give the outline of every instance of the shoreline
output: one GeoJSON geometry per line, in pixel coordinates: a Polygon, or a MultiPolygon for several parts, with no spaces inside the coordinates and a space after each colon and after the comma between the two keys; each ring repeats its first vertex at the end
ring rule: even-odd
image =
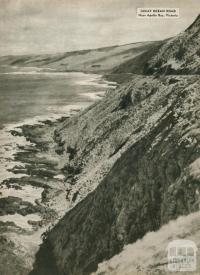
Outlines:
{"type": "MultiPolygon", "coordinates": [[[[28,143],[20,146],[14,156],[14,162],[22,164],[9,169],[13,176],[5,179],[1,183],[0,194],[0,206],[1,210],[0,217],[0,243],[3,248],[4,256],[9,257],[13,252],[14,247],[15,260],[19,261],[20,266],[29,271],[31,270],[35,255],[43,238],[43,236],[51,227],[55,225],[64,214],[68,207],[66,198],[67,194],[64,179],[61,175],[61,171],[56,166],[55,154],[52,158],[51,153],[52,148],[49,148],[49,144],[55,145],[54,140],[44,140],[48,132],[48,138],[52,138],[55,129],[58,124],[65,119],[71,118],[69,113],[66,117],[61,116],[54,121],[50,120],[39,121],[32,125],[24,124],[15,128],[14,137],[18,136],[25,138],[28,143]],[[38,193],[38,198],[34,194],[34,198],[30,197],[33,191],[38,193]],[[28,261],[23,263],[23,256],[28,257],[28,261]],[[31,192],[30,196],[27,199],[27,192],[31,192]],[[7,192],[7,198],[4,192],[7,192]]],[[[78,110],[73,110],[74,116],[78,110]]]]}
{"type": "MultiPolygon", "coordinates": [[[[59,165],[60,158],[59,149],[59,141],[55,135],[55,129],[61,122],[65,121],[93,104],[99,99],[104,96],[105,92],[89,92],[81,95],[89,98],[90,102],[87,104],[66,105],[59,109],[61,113],[30,118],[26,119],[22,122],[8,124],[0,131],[6,135],[0,137],[5,140],[4,146],[3,159],[0,165],[2,166],[0,192],[0,242],[3,246],[6,245],[4,256],[9,257],[12,253],[14,246],[17,253],[15,258],[19,260],[19,264],[23,262],[23,254],[28,255],[29,260],[25,267],[31,270],[35,254],[43,237],[46,233],[66,212],[70,206],[68,198],[69,193],[73,186],[69,187],[65,182],[65,176],[59,165]],[[25,237],[26,243],[24,241],[25,237]]],[[[89,79],[85,85],[102,85],[100,84],[91,83],[95,79],[89,79]]],[[[53,111],[49,107],[49,111],[53,111]]],[[[102,78],[98,76],[98,79],[102,78]]]]}

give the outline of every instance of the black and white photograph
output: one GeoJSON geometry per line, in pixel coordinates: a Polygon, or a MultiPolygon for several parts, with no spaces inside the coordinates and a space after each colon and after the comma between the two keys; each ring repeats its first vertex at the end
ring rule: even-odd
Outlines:
{"type": "Polygon", "coordinates": [[[196,0],[52,0],[0,0],[0,275],[200,275],[200,2],[196,0]]]}

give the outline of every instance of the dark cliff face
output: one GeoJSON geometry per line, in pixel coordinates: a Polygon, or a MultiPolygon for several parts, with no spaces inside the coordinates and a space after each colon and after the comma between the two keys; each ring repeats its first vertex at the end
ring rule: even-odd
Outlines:
{"type": "MultiPolygon", "coordinates": [[[[152,106],[152,101],[156,100],[157,108],[151,116],[157,117],[153,124],[149,124],[149,130],[136,142],[132,136],[132,146],[125,151],[102,181],[99,186],[65,216],[49,234],[37,255],[36,262],[32,274],[38,275],[89,274],[97,268],[97,264],[121,251],[125,244],[132,243],[143,236],[148,232],[159,229],[161,225],[179,216],[199,210],[199,187],[198,166],[200,153],[199,148],[200,128],[199,121],[199,86],[200,82],[198,77],[194,76],[190,78],[163,78],[150,81],[157,81],[157,90],[145,97],[137,103],[143,112],[142,104],[148,104],[150,113],[152,106]],[[163,90],[163,82],[167,87],[163,90]],[[169,86],[173,87],[169,94],[169,86]]],[[[125,104],[124,112],[130,115],[134,104],[125,104]]],[[[122,112],[121,100],[115,112],[122,112]]]]}

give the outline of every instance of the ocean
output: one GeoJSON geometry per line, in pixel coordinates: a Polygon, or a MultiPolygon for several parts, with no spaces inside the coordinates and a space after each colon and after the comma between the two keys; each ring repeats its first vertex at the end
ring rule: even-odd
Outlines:
{"type": "Polygon", "coordinates": [[[92,74],[76,73],[38,72],[36,71],[30,72],[22,72],[0,73],[0,130],[8,124],[22,122],[22,121],[36,117],[49,117],[55,115],[65,114],[65,111],[70,108],[78,108],[85,107],[95,100],[97,97],[102,95],[108,88],[108,82],[102,80],[101,76],[92,74]]]}

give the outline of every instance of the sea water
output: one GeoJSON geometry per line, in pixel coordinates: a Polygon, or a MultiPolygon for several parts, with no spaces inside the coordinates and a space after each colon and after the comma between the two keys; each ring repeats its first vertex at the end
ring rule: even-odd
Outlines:
{"type": "MultiPolygon", "coordinates": [[[[20,71],[16,71],[0,73],[0,198],[4,198],[8,196],[17,197],[34,204],[35,200],[41,196],[43,188],[34,187],[30,185],[24,186],[21,190],[17,190],[1,185],[4,180],[10,178],[23,177],[23,174],[14,174],[10,171],[15,165],[23,166],[23,163],[17,163],[14,158],[14,154],[18,151],[18,146],[30,143],[22,136],[13,136],[10,131],[16,129],[19,133],[20,129],[18,127],[24,124],[34,124],[47,119],[54,120],[60,117],[70,115],[74,111],[89,106],[93,102],[104,95],[105,91],[109,88],[114,88],[113,84],[103,80],[100,75],[79,73],[51,72],[43,72],[36,70],[20,71]]],[[[17,214],[15,215],[7,215],[0,217],[0,221],[14,221],[15,224],[26,229],[31,227],[27,222],[30,217],[21,217],[17,214]]],[[[40,218],[35,215],[31,217],[34,221],[40,218]]]]}

